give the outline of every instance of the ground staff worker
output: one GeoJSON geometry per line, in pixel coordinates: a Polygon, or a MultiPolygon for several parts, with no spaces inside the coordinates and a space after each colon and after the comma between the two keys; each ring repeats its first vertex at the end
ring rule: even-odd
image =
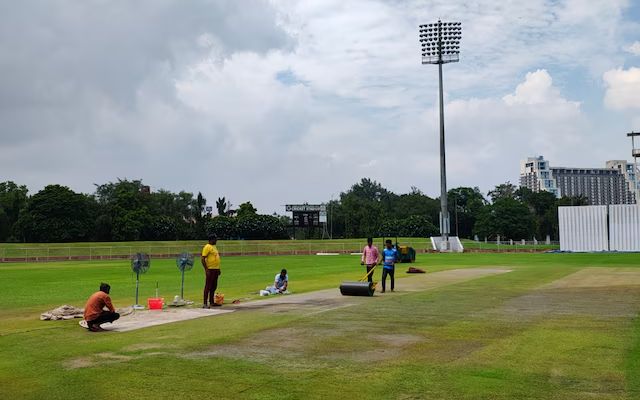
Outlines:
{"type": "Polygon", "coordinates": [[[385,293],[386,276],[389,275],[391,284],[391,291],[394,291],[394,276],[395,264],[399,258],[397,250],[393,246],[391,240],[387,239],[385,245],[386,243],[386,248],[383,250],[382,255],[383,268],[382,275],[382,293],[385,293]]]}
{"type": "Polygon", "coordinates": [[[205,284],[203,296],[203,308],[209,308],[212,306],[219,306],[215,303],[214,298],[218,283],[218,279],[221,274],[220,267],[220,256],[216,246],[217,238],[215,235],[209,235],[207,244],[203,248],[201,258],[201,262],[205,271],[205,284]]]}
{"type": "Polygon", "coordinates": [[[367,278],[370,283],[373,281],[372,273],[371,271],[379,262],[379,252],[377,247],[373,245],[373,238],[367,238],[367,245],[363,248],[361,260],[361,265],[366,265],[367,278]]]}

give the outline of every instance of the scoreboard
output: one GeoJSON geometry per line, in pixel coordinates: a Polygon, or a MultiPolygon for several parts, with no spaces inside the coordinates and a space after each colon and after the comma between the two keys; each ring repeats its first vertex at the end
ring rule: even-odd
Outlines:
{"type": "Polygon", "coordinates": [[[310,212],[298,211],[293,211],[293,226],[298,227],[316,227],[320,226],[320,219],[319,212],[315,212],[311,211],[310,212]]]}
{"type": "Polygon", "coordinates": [[[326,213],[326,205],[315,205],[303,204],[301,205],[286,205],[286,211],[292,212],[293,216],[292,221],[292,226],[301,228],[314,227],[321,227],[321,213],[326,213]]]}

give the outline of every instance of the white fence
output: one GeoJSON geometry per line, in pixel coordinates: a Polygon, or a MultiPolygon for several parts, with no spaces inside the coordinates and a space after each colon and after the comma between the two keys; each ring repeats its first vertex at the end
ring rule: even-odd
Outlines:
{"type": "Polygon", "coordinates": [[[612,206],[609,211],[610,250],[615,251],[640,251],[640,206],[636,205],[624,205],[620,206],[612,206]]]}
{"type": "Polygon", "coordinates": [[[640,205],[610,205],[608,206],[589,206],[559,207],[558,213],[559,217],[560,249],[564,251],[589,252],[594,251],[640,251],[640,205]]]}

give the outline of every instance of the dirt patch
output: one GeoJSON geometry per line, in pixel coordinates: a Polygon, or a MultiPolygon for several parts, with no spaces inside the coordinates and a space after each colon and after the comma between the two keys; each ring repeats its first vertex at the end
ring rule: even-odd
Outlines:
{"type": "Polygon", "coordinates": [[[187,354],[183,357],[190,358],[223,357],[245,359],[261,362],[280,359],[300,359],[311,345],[319,339],[338,335],[340,331],[318,328],[289,327],[266,330],[235,343],[214,346],[204,350],[187,354]]]}
{"type": "Polygon", "coordinates": [[[368,335],[367,338],[372,341],[385,345],[395,347],[404,347],[418,343],[425,340],[422,336],[407,334],[376,334],[374,335],[368,335]]]}
{"type": "MultiPolygon", "coordinates": [[[[190,358],[215,357],[225,357],[272,363],[282,361],[290,365],[299,363],[304,366],[314,359],[316,364],[338,359],[359,362],[383,361],[397,358],[416,346],[425,341],[424,337],[410,334],[370,334],[378,329],[375,322],[362,320],[347,312],[344,317],[339,317],[334,321],[314,319],[316,328],[304,327],[292,327],[262,331],[237,342],[218,345],[182,356],[190,358]],[[360,350],[352,351],[355,347],[360,350]]],[[[372,297],[342,296],[337,288],[308,293],[274,297],[230,306],[236,310],[263,310],[269,313],[296,313],[307,316],[372,302],[458,283],[489,276],[511,272],[506,268],[471,268],[444,271],[428,274],[416,275],[396,280],[396,293],[378,294],[372,297]]]]}
{"type": "Polygon", "coordinates": [[[484,348],[485,344],[481,341],[468,339],[447,339],[441,338],[436,340],[428,341],[426,344],[420,351],[421,356],[432,362],[447,363],[455,362],[464,360],[480,349],[484,348]]]}
{"type": "Polygon", "coordinates": [[[634,318],[640,309],[640,271],[620,268],[586,268],[573,274],[540,287],[527,294],[520,296],[508,301],[503,305],[480,315],[482,318],[488,313],[495,317],[504,317],[511,319],[522,320],[547,316],[580,316],[593,317],[601,319],[616,318],[634,318]]]}
{"type": "Polygon", "coordinates": [[[348,352],[340,351],[330,352],[321,358],[347,360],[358,362],[370,362],[383,361],[398,358],[411,346],[425,340],[422,336],[407,334],[374,334],[368,335],[359,350],[348,352]]]}
{"type": "Polygon", "coordinates": [[[546,289],[580,288],[606,287],[619,286],[640,286],[640,269],[632,268],[602,268],[592,267],[585,268],[577,272],[555,281],[543,287],[546,289]]]}
{"type": "Polygon", "coordinates": [[[76,369],[92,367],[96,365],[95,361],[91,358],[87,357],[79,357],[69,360],[68,360],[63,363],[63,367],[66,369],[76,369]]]}
{"type": "Polygon", "coordinates": [[[349,352],[332,352],[322,357],[323,359],[334,360],[347,360],[364,363],[385,361],[399,357],[402,353],[402,348],[390,347],[384,348],[374,348],[370,350],[360,350],[349,352]]]}
{"type": "Polygon", "coordinates": [[[186,358],[223,357],[242,359],[260,362],[273,362],[286,360],[288,364],[298,362],[306,365],[311,358],[320,361],[343,359],[359,362],[381,361],[396,358],[409,347],[424,340],[421,336],[406,334],[367,334],[368,327],[337,326],[318,328],[296,327],[273,329],[261,332],[235,343],[218,345],[202,351],[186,354],[186,358]],[[338,346],[331,346],[335,342],[342,342],[343,340],[362,343],[358,351],[344,351],[338,346]],[[321,350],[318,356],[318,349],[329,348],[328,352],[321,350]]]}
{"type": "Polygon", "coordinates": [[[158,351],[156,352],[149,352],[142,355],[127,355],[114,353],[110,352],[100,353],[94,355],[74,358],[63,362],[63,367],[66,369],[74,369],[98,367],[119,363],[124,363],[145,357],[157,356],[169,354],[166,352],[162,352],[158,351]]]}
{"type": "Polygon", "coordinates": [[[597,288],[579,288],[548,290],[541,290],[510,300],[497,310],[497,314],[508,315],[522,318],[542,316],[557,316],[568,315],[607,318],[634,317],[638,311],[640,299],[640,290],[630,288],[601,287],[597,288]]]}
{"type": "Polygon", "coordinates": [[[406,294],[412,292],[428,290],[489,276],[511,272],[509,268],[468,268],[443,271],[433,273],[413,275],[396,280],[395,293],[380,294],[381,287],[379,283],[374,297],[360,296],[342,296],[338,288],[316,291],[308,293],[280,296],[233,305],[228,308],[238,310],[249,309],[253,310],[262,309],[275,313],[297,312],[310,315],[317,313],[364,303],[394,295],[406,294]]]}
{"type": "Polygon", "coordinates": [[[108,352],[106,353],[99,353],[93,356],[87,357],[80,357],[65,361],[63,364],[64,368],[68,369],[72,369],[87,368],[106,365],[115,363],[126,362],[138,357],[136,357],[125,355],[121,355],[113,353],[108,352]]]}
{"type": "Polygon", "coordinates": [[[456,269],[424,274],[420,274],[410,278],[396,279],[396,292],[410,291],[413,292],[427,290],[464,282],[489,276],[503,274],[512,271],[507,268],[469,268],[465,269],[456,269]]]}
{"type": "Polygon", "coordinates": [[[135,352],[149,350],[160,349],[173,348],[177,346],[168,344],[151,343],[140,343],[127,346],[122,349],[122,352],[135,352]]]}

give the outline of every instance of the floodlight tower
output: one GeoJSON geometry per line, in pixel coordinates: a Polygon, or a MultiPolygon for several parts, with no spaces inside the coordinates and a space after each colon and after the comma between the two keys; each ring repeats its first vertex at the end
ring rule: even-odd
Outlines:
{"type": "Polygon", "coordinates": [[[631,137],[632,143],[632,156],[634,160],[634,169],[633,173],[635,184],[635,196],[636,204],[640,205],[640,179],[637,160],[640,155],[640,148],[636,148],[635,143],[635,137],[640,136],[640,132],[635,132],[631,131],[633,132],[627,133],[627,137],[631,137]]]}
{"type": "Polygon", "coordinates": [[[441,250],[449,250],[449,237],[450,227],[447,203],[446,169],[445,148],[444,121],[443,89],[442,66],[444,63],[459,62],[459,47],[461,36],[461,22],[443,22],[439,20],[437,23],[433,23],[420,25],[420,39],[422,50],[422,64],[437,64],[439,73],[439,105],[440,127],[440,161],[441,195],[440,232],[442,241],[441,250]]]}

